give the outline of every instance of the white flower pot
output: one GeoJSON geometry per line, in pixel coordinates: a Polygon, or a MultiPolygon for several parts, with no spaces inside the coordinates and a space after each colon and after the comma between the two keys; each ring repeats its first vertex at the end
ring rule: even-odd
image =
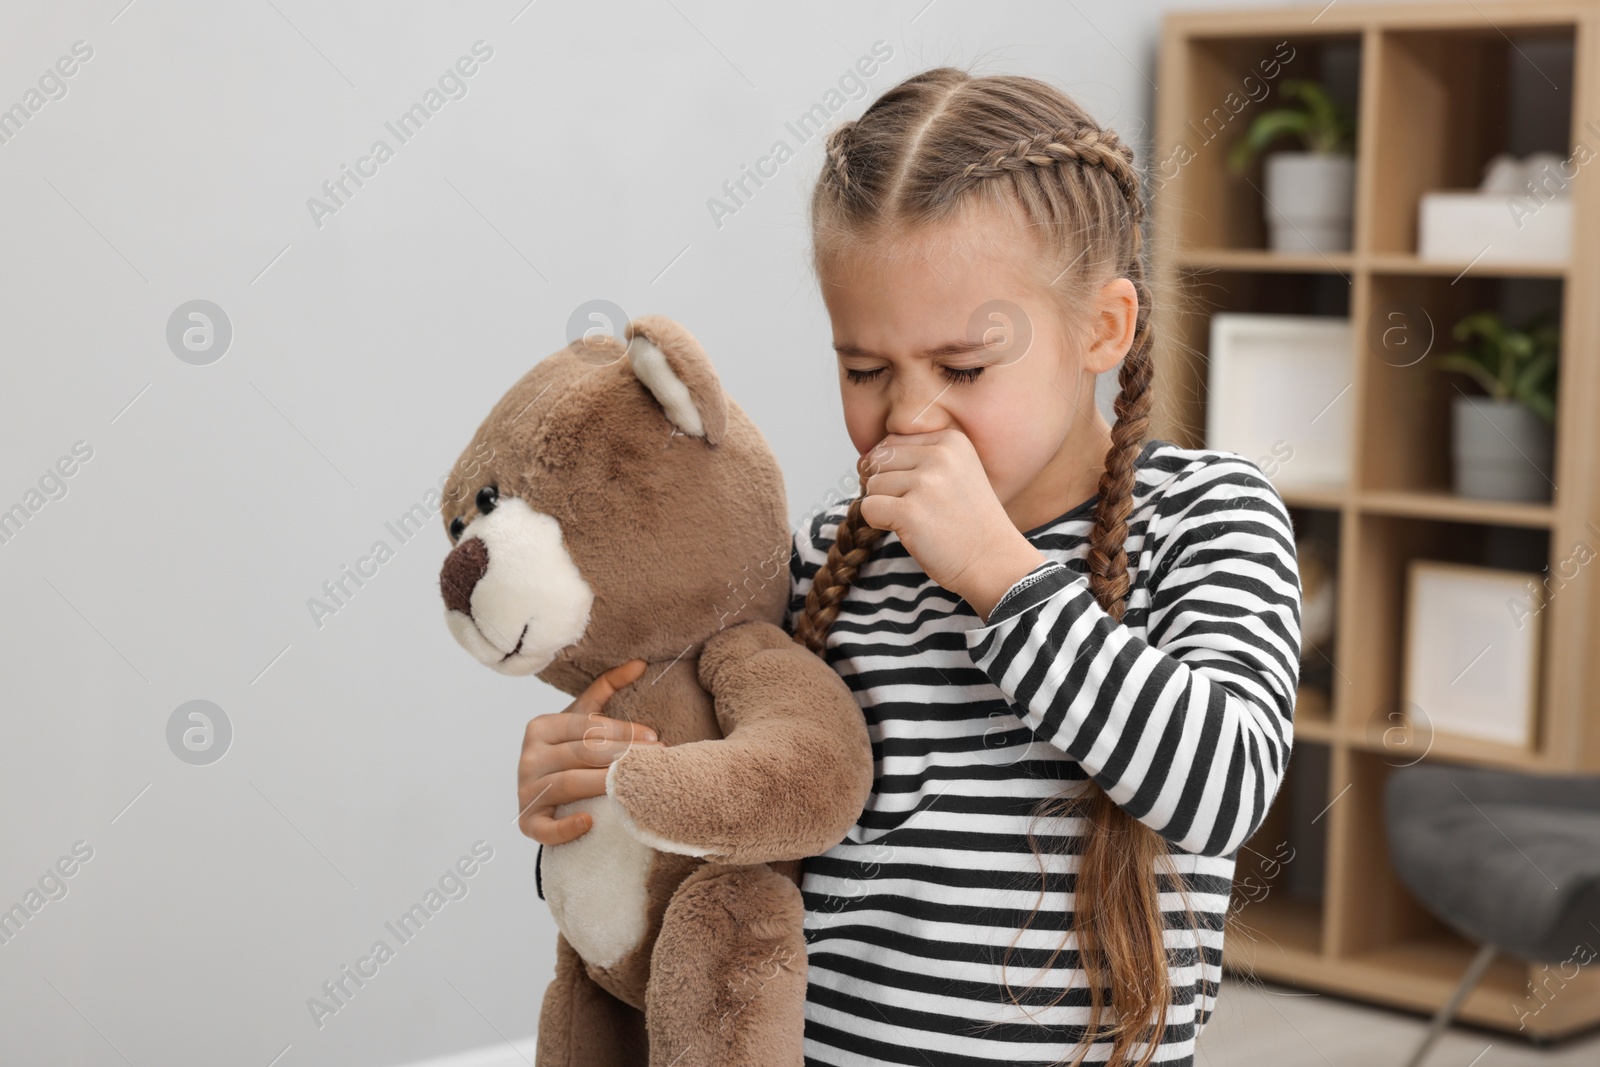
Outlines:
{"type": "Polygon", "coordinates": [[[1454,397],[1452,436],[1455,492],[1461,496],[1523,502],[1546,502],[1550,499],[1552,479],[1553,427],[1520,402],[1473,396],[1454,397]]]}
{"type": "Polygon", "coordinates": [[[1272,251],[1288,253],[1346,252],[1352,248],[1351,236],[1355,163],[1353,156],[1300,152],[1278,152],[1267,155],[1264,167],[1264,209],[1272,251]]]}

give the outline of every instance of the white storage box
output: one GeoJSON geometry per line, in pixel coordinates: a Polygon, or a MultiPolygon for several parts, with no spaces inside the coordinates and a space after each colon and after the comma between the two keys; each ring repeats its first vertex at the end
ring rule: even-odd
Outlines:
{"type": "Polygon", "coordinates": [[[1466,263],[1480,256],[1489,263],[1502,261],[1564,263],[1571,253],[1572,199],[1560,195],[1540,200],[1530,197],[1471,191],[1435,191],[1422,194],[1419,213],[1419,255],[1422,259],[1466,263]]]}

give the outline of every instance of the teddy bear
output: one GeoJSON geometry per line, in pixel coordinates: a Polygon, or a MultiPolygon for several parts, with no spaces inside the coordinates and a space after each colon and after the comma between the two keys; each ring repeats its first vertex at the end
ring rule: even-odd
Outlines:
{"type": "Polygon", "coordinates": [[[450,633],[480,662],[508,676],[531,675],[574,697],[606,670],[633,659],[648,661],[644,674],[609,698],[603,714],[652,727],[663,746],[632,746],[607,768],[604,795],[558,806],[557,817],[588,810],[594,822],[584,835],[538,853],[538,883],[558,927],[555,975],[542,1000],[537,1039],[538,1067],[801,1065],[806,966],[799,862],[842,841],[867,801],[873,776],[873,754],[861,708],[841,676],[782,629],[789,595],[790,536],[781,470],[764,437],[722,386],[700,343],[678,322],[653,314],[628,322],[623,338],[597,333],[560,349],[534,366],[495,404],[446,480],[441,516],[452,544],[439,583],[450,633]]]}

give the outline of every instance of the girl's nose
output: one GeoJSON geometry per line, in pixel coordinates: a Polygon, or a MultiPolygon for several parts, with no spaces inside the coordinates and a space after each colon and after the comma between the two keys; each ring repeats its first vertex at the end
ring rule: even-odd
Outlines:
{"type": "Polygon", "coordinates": [[[952,423],[949,415],[942,405],[942,391],[936,388],[932,390],[911,390],[909,395],[893,400],[885,426],[885,433],[912,434],[930,432],[944,428],[952,423]]]}

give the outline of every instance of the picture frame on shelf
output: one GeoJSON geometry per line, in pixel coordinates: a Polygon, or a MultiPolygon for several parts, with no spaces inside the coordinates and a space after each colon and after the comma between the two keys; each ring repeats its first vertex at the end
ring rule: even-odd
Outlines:
{"type": "Polygon", "coordinates": [[[1256,463],[1280,491],[1291,488],[1340,489],[1349,481],[1352,445],[1352,331],[1349,319],[1325,316],[1223,312],[1211,315],[1206,447],[1234,452],[1256,463]]]}
{"type": "Polygon", "coordinates": [[[1402,695],[1409,714],[1419,711],[1426,722],[1411,724],[1437,737],[1442,735],[1495,744],[1530,753],[1535,745],[1540,649],[1541,613],[1526,605],[1526,585],[1540,576],[1531,573],[1430,560],[1411,560],[1407,566],[1402,695]]]}

